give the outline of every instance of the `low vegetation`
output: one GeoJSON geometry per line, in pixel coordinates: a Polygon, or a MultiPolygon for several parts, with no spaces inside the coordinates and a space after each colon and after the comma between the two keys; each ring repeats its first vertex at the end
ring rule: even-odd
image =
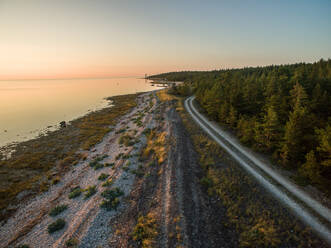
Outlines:
{"type": "Polygon", "coordinates": [[[53,233],[64,228],[66,223],[64,219],[60,218],[58,219],[54,222],[49,225],[48,227],[48,231],[49,233],[53,233]]]}
{"type": "Polygon", "coordinates": [[[94,186],[90,186],[83,191],[85,191],[84,195],[84,199],[86,199],[90,197],[96,193],[97,192],[95,184],[94,186]]]}
{"type": "Polygon", "coordinates": [[[81,195],[82,189],[78,186],[74,188],[73,188],[70,193],[69,192],[68,198],[71,199],[75,198],[81,195]]]}
{"type": "Polygon", "coordinates": [[[64,205],[59,205],[51,209],[51,210],[49,214],[49,215],[53,217],[56,216],[64,211],[68,208],[68,205],[62,204],[64,205]]]}
{"type": "Polygon", "coordinates": [[[98,180],[103,181],[105,181],[109,176],[109,174],[101,173],[98,178],[98,180]]]}
{"type": "Polygon", "coordinates": [[[78,244],[79,244],[78,240],[74,238],[72,238],[66,241],[66,247],[77,248],[78,248],[78,244]]]}
{"type": "Polygon", "coordinates": [[[135,143],[135,141],[133,137],[127,134],[123,134],[125,135],[120,136],[119,140],[119,144],[123,144],[127,147],[129,146],[133,146],[135,143]]]}
{"type": "Polygon", "coordinates": [[[118,198],[124,194],[120,189],[116,187],[116,188],[106,190],[101,193],[101,195],[106,199],[104,200],[103,200],[100,206],[102,208],[106,209],[107,211],[116,210],[120,202],[118,198]]]}
{"type": "Polygon", "coordinates": [[[145,216],[141,216],[139,217],[136,225],[131,235],[133,240],[136,241],[139,247],[147,248],[151,248],[155,247],[156,243],[156,238],[158,235],[158,227],[155,216],[153,213],[149,213],[145,216]]]}
{"type": "Polygon", "coordinates": [[[112,186],[114,182],[113,181],[112,179],[108,179],[107,181],[102,184],[102,187],[107,187],[112,186]]]}
{"type": "Polygon", "coordinates": [[[155,160],[158,164],[162,164],[165,160],[167,152],[166,145],[167,140],[166,139],[167,133],[165,132],[158,132],[157,130],[153,129],[154,130],[149,130],[144,133],[147,137],[147,144],[145,148],[141,151],[140,157],[140,161],[143,161],[151,157],[154,162],[155,160]]]}

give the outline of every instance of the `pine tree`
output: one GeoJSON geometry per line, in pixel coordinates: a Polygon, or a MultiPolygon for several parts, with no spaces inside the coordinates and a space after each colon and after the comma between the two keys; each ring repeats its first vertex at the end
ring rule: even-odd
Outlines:
{"type": "Polygon", "coordinates": [[[315,155],[314,151],[312,149],[306,156],[306,161],[299,170],[299,173],[308,178],[313,182],[316,183],[320,183],[321,181],[321,171],[320,166],[317,161],[315,155]]]}
{"type": "Polygon", "coordinates": [[[297,161],[303,160],[303,138],[305,134],[304,132],[305,128],[306,108],[296,105],[294,109],[290,114],[289,120],[286,124],[285,129],[284,141],[283,146],[281,150],[281,159],[284,165],[290,165],[290,167],[297,167],[297,161]]]}
{"type": "Polygon", "coordinates": [[[321,163],[323,166],[331,168],[331,127],[329,124],[325,129],[321,129],[317,130],[318,137],[319,143],[319,147],[318,145],[317,150],[319,153],[322,161],[321,162],[321,163]]]}
{"type": "Polygon", "coordinates": [[[275,111],[273,107],[269,107],[266,114],[265,114],[263,123],[262,128],[263,128],[264,144],[266,146],[266,150],[269,151],[273,150],[273,149],[279,141],[280,139],[280,124],[278,118],[277,112],[275,111]]]}

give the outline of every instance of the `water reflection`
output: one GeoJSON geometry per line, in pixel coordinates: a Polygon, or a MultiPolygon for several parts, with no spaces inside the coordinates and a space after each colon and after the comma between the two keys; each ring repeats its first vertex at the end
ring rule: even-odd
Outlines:
{"type": "Polygon", "coordinates": [[[51,129],[57,126],[60,121],[69,121],[83,115],[89,111],[96,110],[105,107],[109,103],[103,98],[110,96],[154,90],[159,88],[151,85],[149,80],[133,78],[105,78],[101,79],[78,79],[44,80],[8,81],[0,81],[0,146],[11,142],[24,140],[35,137],[39,134],[41,130],[47,128],[51,129]]]}

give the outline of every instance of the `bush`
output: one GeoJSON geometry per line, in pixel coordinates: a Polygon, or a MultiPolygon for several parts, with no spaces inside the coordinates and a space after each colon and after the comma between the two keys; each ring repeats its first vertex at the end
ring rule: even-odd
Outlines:
{"type": "Polygon", "coordinates": [[[56,216],[68,208],[68,206],[66,205],[59,205],[57,206],[53,208],[52,208],[49,214],[49,215],[54,217],[55,216],[56,216]]]}
{"type": "Polygon", "coordinates": [[[101,204],[100,203],[100,207],[106,209],[107,211],[116,210],[119,204],[120,203],[118,198],[115,198],[115,199],[111,201],[112,200],[103,200],[101,204]]]}
{"type": "Polygon", "coordinates": [[[124,144],[126,147],[134,145],[136,143],[131,139],[133,138],[129,135],[122,135],[119,139],[118,143],[120,144],[124,144]]]}
{"type": "Polygon", "coordinates": [[[95,184],[94,186],[90,186],[86,189],[85,190],[85,194],[84,199],[86,199],[93,195],[97,192],[95,184]]]}
{"type": "Polygon", "coordinates": [[[78,247],[78,243],[79,243],[77,239],[73,238],[70,239],[66,241],[66,246],[69,247],[78,247]]]}
{"type": "Polygon", "coordinates": [[[104,156],[100,156],[96,158],[92,161],[89,164],[89,166],[95,169],[96,170],[104,167],[105,166],[101,163],[99,162],[101,161],[105,158],[109,156],[107,155],[102,155],[104,156]]]}
{"type": "Polygon", "coordinates": [[[109,174],[102,173],[101,175],[100,173],[100,177],[99,175],[98,180],[102,181],[106,180],[109,176],[109,174]]]}
{"type": "Polygon", "coordinates": [[[115,189],[111,189],[103,191],[101,194],[103,197],[109,200],[111,200],[115,198],[123,195],[124,194],[123,191],[122,191],[117,187],[113,188],[115,189]]]}
{"type": "Polygon", "coordinates": [[[110,179],[108,180],[102,184],[102,187],[107,187],[112,185],[113,183],[112,179],[110,179]]]}
{"type": "Polygon", "coordinates": [[[115,189],[107,190],[103,191],[101,195],[106,199],[104,200],[103,200],[100,206],[101,208],[105,208],[107,211],[116,210],[120,202],[118,198],[118,197],[123,195],[124,193],[118,188],[113,188],[115,189]]]}
{"type": "Polygon", "coordinates": [[[57,176],[53,179],[52,180],[51,184],[54,185],[55,185],[60,182],[60,178],[61,177],[57,176]]]}
{"type": "Polygon", "coordinates": [[[70,193],[69,192],[68,198],[71,199],[75,198],[81,195],[81,189],[78,185],[77,187],[73,188],[70,193]]]}
{"type": "Polygon", "coordinates": [[[49,225],[48,228],[48,232],[51,233],[52,233],[61,229],[64,228],[64,227],[66,223],[64,219],[58,218],[60,219],[58,219],[54,222],[49,225]]]}
{"type": "Polygon", "coordinates": [[[96,170],[100,169],[104,167],[104,165],[100,163],[97,163],[95,167],[94,166],[94,170],[96,170]]]}
{"type": "Polygon", "coordinates": [[[29,248],[29,245],[25,244],[24,244],[17,246],[17,248],[29,248]]]}
{"type": "Polygon", "coordinates": [[[105,163],[104,166],[107,167],[112,167],[116,164],[114,163],[105,163]]]}
{"type": "Polygon", "coordinates": [[[155,239],[158,234],[157,227],[158,229],[157,223],[155,217],[152,213],[150,213],[146,215],[148,216],[141,216],[138,218],[138,222],[134,229],[133,233],[131,234],[133,239],[134,240],[141,244],[141,247],[146,248],[151,248],[156,246],[154,246],[155,242],[155,239]]]}
{"type": "Polygon", "coordinates": [[[200,179],[200,184],[204,186],[204,187],[208,189],[208,188],[212,187],[212,183],[213,184],[211,179],[205,176],[204,177],[200,179]]]}

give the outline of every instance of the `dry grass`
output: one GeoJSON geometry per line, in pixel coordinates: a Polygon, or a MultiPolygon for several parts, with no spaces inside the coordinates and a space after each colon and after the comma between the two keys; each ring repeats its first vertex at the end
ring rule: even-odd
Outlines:
{"type": "Polygon", "coordinates": [[[160,101],[164,102],[166,101],[170,101],[178,99],[179,98],[173,95],[168,94],[168,89],[164,89],[159,91],[158,90],[157,95],[160,101]]]}
{"type": "Polygon", "coordinates": [[[147,248],[151,248],[155,247],[156,242],[156,238],[158,235],[158,225],[156,221],[155,214],[150,212],[145,216],[141,216],[139,217],[136,225],[134,228],[132,235],[133,240],[136,241],[139,246],[140,247],[147,248]]]}
{"type": "Polygon", "coordinates": [[[147,144],[145,148],[142,152],[141,156],[143,159],[147,159],[148,157],[153,156],[151,157],[159,163],[157,164],[162,164],[165,160],[167,153],[166,145],[167,139],[167,133],[165,132],[158,132],[154,130],[151,130],[149,134],[147,134],[147,144]]]}

